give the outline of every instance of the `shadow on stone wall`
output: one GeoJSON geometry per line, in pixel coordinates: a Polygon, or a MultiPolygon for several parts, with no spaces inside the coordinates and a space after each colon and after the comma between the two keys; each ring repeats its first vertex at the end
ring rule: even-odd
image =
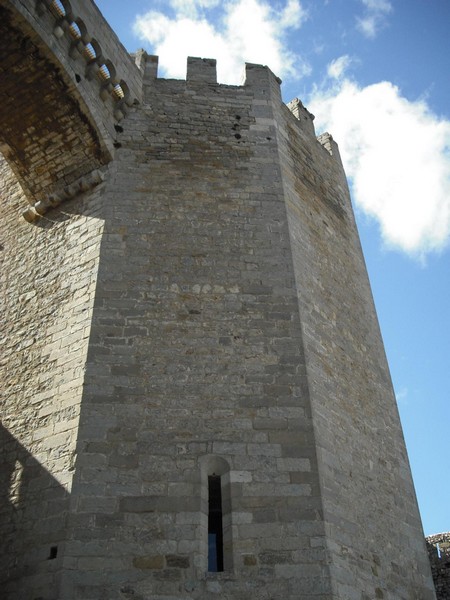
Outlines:
{"type": "Polygon", "coordinates": [[[26,598],[30,600],[52,600],[57,598],[57,578],[61,563],[62,549],[61,544],[65,536],[65,524],[68,506],[69,494],[59,482],[0,424],[0,530],[2,553],[0,572],[0,583],[3,600],[26,598]]]}

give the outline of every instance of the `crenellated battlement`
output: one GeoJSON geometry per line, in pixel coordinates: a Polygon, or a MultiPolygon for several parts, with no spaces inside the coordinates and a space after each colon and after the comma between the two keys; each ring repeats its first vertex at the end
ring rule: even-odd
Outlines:
{"type": "Polygon", "coordinates": [[[287,106],[294,116],[300,121],[302,121],[312,134],[315,135],[315,131],[313,122],[315,118],[313,114],[309,112],[306,108],[298,98],[295,98],[287,104],[287,106]]]}
{"type": "MultiPolygon", "coordinates": [[[[267,99],[271,92],[274,93],[275,98],[281,102],[281,80],[265,65],[250,63],[245,63],[245,68],[243,72],[241,85],[218,84],[217,77],[216,60],[211,58],[187,57],[186,80],[178,80],[185,82],[187,87],[199,88],[213,86],[221,88],[235,89],[244,88],[250,89],[258,96],[267,99]]],[[[159,56],[151,55],[141,48],[133,56],[137,65],[143,76],[143,84],[152,86],[156,80],[163,81],[166,79],[158,77],[158,70],[159,56]]],[[[315,138],[314,116],[303,104],[299,98],[295,98],[285,105],[295,118],[301,129],[307,134],[315,138]]],[[[329,133],[325,132],[318,136],[317,140],[330,155],[340,161],[340,156],[337,144],[329,133]]]]}
{"type": "MultiPolygon", "coordinates": [[[[216,59],[197,57],[187,57],[186,79],[184,81],[189,85],[217,85],[221,87],[236,88],[248,86],[255,87],[270,80],[279,87],[281,83],[281,79],[274,75],[268,67],[260,64],[246,63],[241,86],[222,84],[218,83],[216,67],[217,63],[216,59]]],[[[141,49],[131,56],[133,56],[138,67],[143,75],[143,80],[144,84],[150,84],[157,79],[163,79],[158,76],[158,69],[159,57],[154,55],[149,55],[145,50],[141,49]]]]}

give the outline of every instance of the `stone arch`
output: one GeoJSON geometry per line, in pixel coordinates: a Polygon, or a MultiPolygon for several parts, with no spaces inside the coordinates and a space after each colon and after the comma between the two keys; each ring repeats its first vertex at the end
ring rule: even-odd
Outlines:
{"type": "MultiPolygon", "coordinates": [[[[31,204],[57,196],[68,197],[64,190],[109,162],[112,158],[115,133],[114,122],[126,114],[123,98],[118,98],[114,90],[120,79],[109,82],[110,94],[102,94],[105,82],[98,76],[91,82],[84,72],[91,59],[85,49],[92,43],[96,54],[95,61],[97,70],[104,63],[115,74],[115,67],[102,56],[100,44],[90,39],[84,19],[73,15],[70,1],[33,3],[37,8],[26,12],[20,1],[10,0],[0,5],[0,39],[2,62],[2,75],[0,123],[0,151],[9,163],[31,204]],[[58,21],[58,6],[64,13],[58,21]]],[[[98,184],[99,177],[93,177],[98,184]]]]}

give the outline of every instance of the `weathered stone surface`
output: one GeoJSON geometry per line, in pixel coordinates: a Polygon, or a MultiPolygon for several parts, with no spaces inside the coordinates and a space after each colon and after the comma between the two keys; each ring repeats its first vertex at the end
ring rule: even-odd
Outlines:
{"type": "Polygon", "coordinates": [[[29,209],[24,216],[29,219],[35,219],[54,205],[87,189],[76,190],[92,180],[91,172],[110,161],[116,146],[117,121],[121,120],[132,105],[140,101],[142,96],[142,74],[92,2],[73,0],[68,4],[41,0],[31,3],[26,0],[3,0],[0,4],[0,30],[2,65],[2,128],[0,136],[1,151],[7,157],[17,176],[28,200],[37,210],[29,209]]]}
{"type": "Polygon", "coordinates": [[[435,586],[437,600],[450,600],[450,532],[428,536],[426,539],[427,548],[430,561],[433,579],[435,586]]]}
{"type": "MultiPolygon", "coordinates": [[[[24,596],[29,582],[36,597],[53,583],[62,563],[61,543],[67,538],[66,523],[70,492],[72,488],[81,397],[92,313],[100,243],[103,225],[97,216],[99,205],[98,195],[90,194],[88,206],[86,197],[78,197],[64,214],[55,214],[39,227],[30,226],[19,214],[23,203],[23,195],[11,172],[2,159],[1,199],[3,206],[2,224],[4,260],[0,275],[2,290],[2,363],[2,394],[0,437],[1,469],[2,476],[0,533],[5,550],[1,563],[2,581],[11,580],[11,597],[20,597],[14,582],[19,580],[24,596]],[[55,559],[48,560],[51,546],[59,546],[55,559]]],[[[9,598],[9,584],[3,583],[2,592],[9,598]]]]}
{"type": "Polygon", "coordinates": [[[155,556],[141,556],[133,558],[133,564],[136,568],[141,569],[160,569],[164,568],[165,564],[164,556],[159,555],[155,556]]]}
{"type": "MultiPolygon", "coordinates": [[[[156,78],[157,59],[139,53],[142,104],[131,107],[114,131],[115,148],[102,163],[103,181],[49,210],[34,224],[22,220],[23,194],[6,165],[2,191],[5,263],[1,273],[5,301],[4,346],[6,393],[4,402],[1,536],[6,542],[2,591],[6,600],[28,597],[48,600],[205,599],[216,595],[231,600],[254,598],[322,600],[374,599],[433,600],[434,593],[401,431],[337,144],[327,134],[316,140],[310,115],[298,100],[291,104],[292,113],[281,101],[279,81],[266,67],[247,65],[245,86],[223,86],[215,82],[215,60],[189,59],[187,82],[156,78]],[[221,477],[223,524],[224,573],[208,573],[208,477],[212,475],[221,477]]],[[[114,42],[92,3],[72,1],[72,9],[91,24],[99,20],[99,38],[114,64],[114,42]]],[[[114,122],[110,103],[78,132],[88,145],[114,122]]],[[[47,13],[23,24],[19,1],[2,0],[1,7],[14,16],[14,31],[54,23],[47,13]]],[[[56,64],[61,45],[53,56],[37,32],[32,40],[49,65],[56,64]]],[[[18,173],[29,189],[33,182],[24,153],[18,173]]],[[[37,144],[37,161],[46,156],[37,144]]]]}

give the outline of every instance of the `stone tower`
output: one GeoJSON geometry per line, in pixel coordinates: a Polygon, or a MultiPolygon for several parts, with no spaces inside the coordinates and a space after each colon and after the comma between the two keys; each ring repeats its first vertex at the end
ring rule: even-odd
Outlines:
{"type": "Polygon", "coordinates": [[[157,78],[157,59],[140,52],[133,63],[92,2],[0,0],[4,68],[2,124],[2,189],[3,374],[1,499],[2,587],[4,600],[244,600],[433,600],[435,595],[399,419],[338,148],[328,133],[316,138],[311,114],[296,100],[284,106],[279,81],[265,66],[247,64],[243,86],[218,85],[214,60],[188,58],[186,81],[157,78]]]}

